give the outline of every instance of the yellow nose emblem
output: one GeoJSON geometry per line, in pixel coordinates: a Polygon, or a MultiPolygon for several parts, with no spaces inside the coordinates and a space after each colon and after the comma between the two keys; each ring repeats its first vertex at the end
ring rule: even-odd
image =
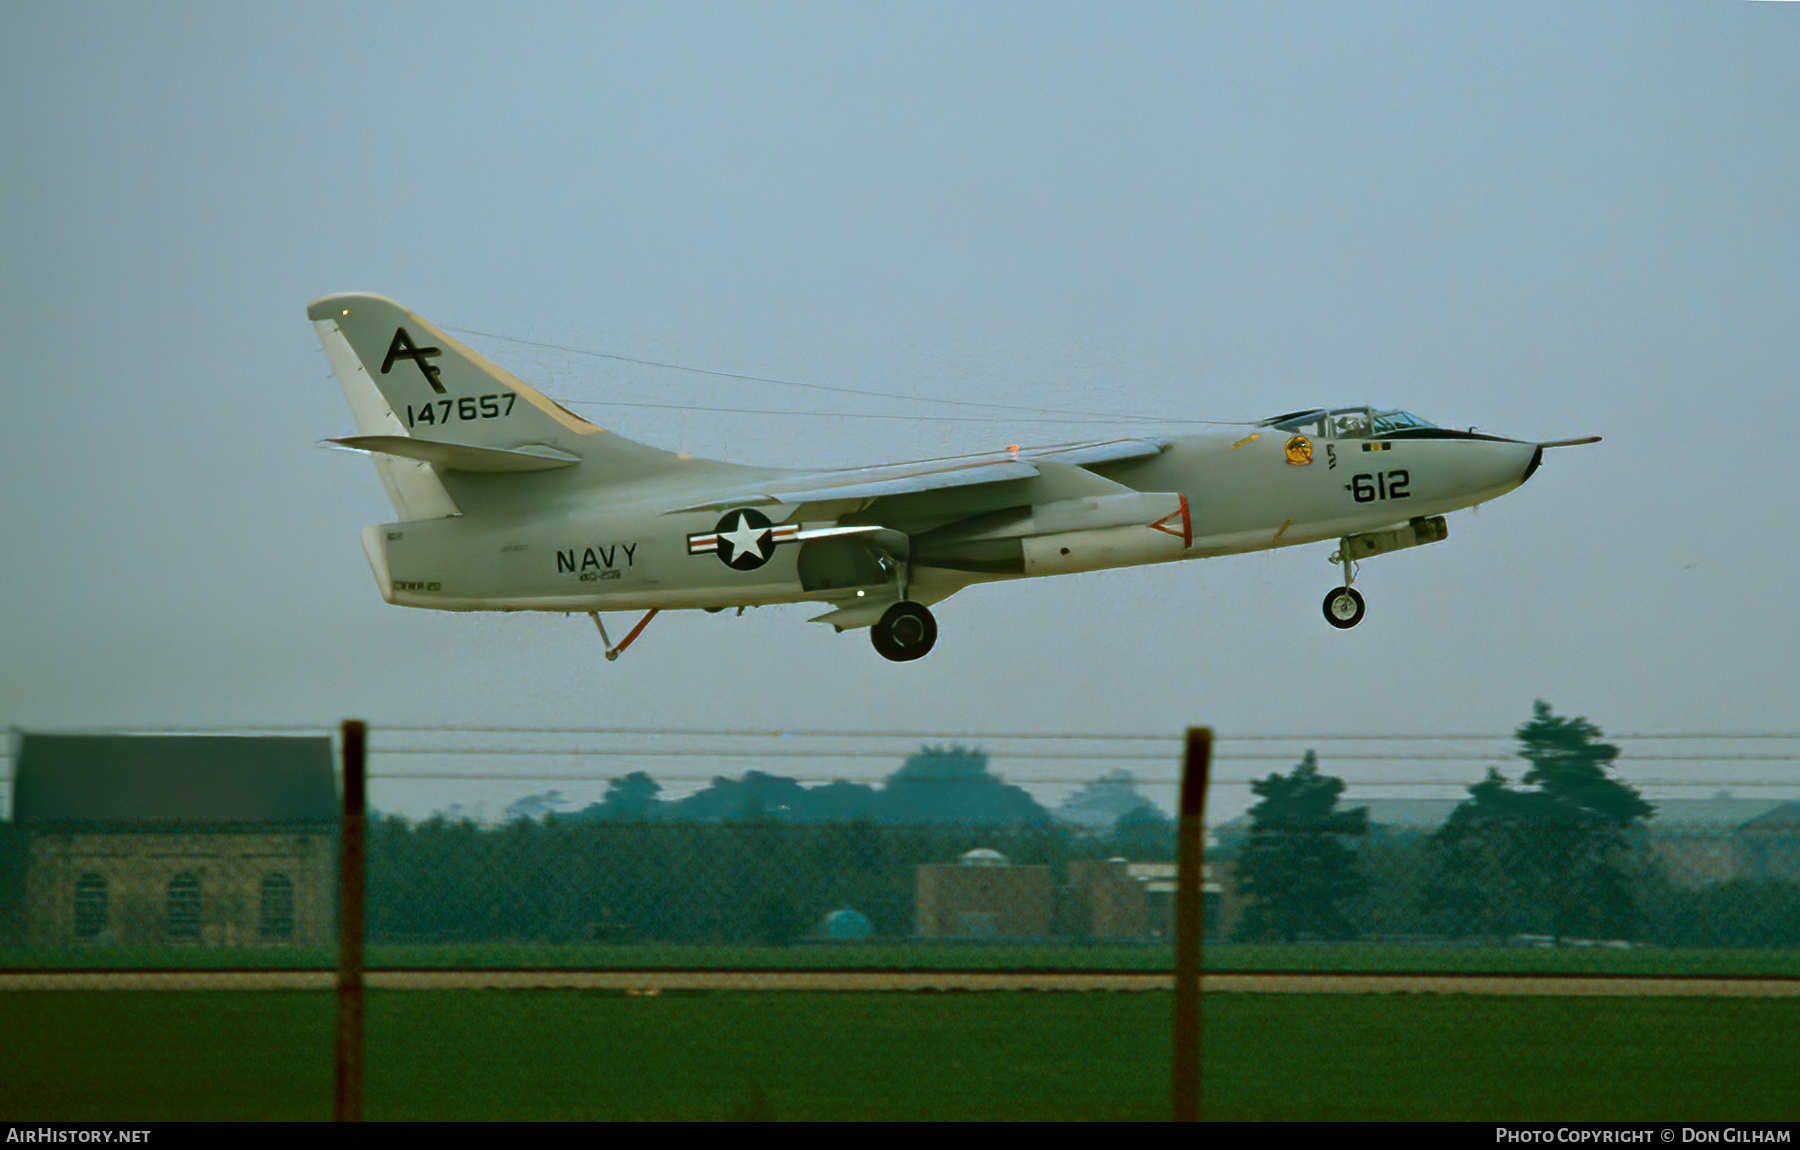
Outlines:
{"type": "Polygon", "coordinates": [[[1295,435],[1287,441],[1285,445],[1286,461],[1292,465],[1303,466],[1312,463],[1313,453],[1312,444],[1304,435],[1295,435]]]}

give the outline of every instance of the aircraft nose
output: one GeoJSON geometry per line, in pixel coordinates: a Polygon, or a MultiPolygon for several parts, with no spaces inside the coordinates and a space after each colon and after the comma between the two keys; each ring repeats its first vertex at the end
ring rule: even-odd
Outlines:
{"type": "Polygon", "coordinates": [[[1542,450],[1534,443],[1493,438],[1475,439],[1451,445],[1449,453],[1455,456],[1456,466],[1450,470],[1449,488],[1462,496],[1484,501],[1519,487],[1533,474],[1541,462],[1542,450]]]}

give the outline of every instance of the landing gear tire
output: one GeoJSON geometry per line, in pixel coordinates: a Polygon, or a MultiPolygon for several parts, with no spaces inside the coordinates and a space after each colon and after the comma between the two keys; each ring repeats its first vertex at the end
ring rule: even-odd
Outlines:
{"type": "Polygon", "coordinates": [[[1347,629],[1355,626],[1364,618],[1365,604],[1362,596],[1353,588],[1345,586],[1332,590],[1325,598],[1323,604],[1324,618],[1333,626],[1340,629],[1347,629]]]}
{"type": "Polygon", "coordinates": [[[937,636],[937,629],[934,617],[924,605],[910,601],[901,601],[890,606],[870,631],[874,647],[883,657],[891,661],[911,661],[922,657],[932,649],[937,636]]]}

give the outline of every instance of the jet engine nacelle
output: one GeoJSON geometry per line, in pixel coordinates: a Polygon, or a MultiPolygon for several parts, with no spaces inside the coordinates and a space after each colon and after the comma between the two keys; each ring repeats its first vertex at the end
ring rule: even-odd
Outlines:
{"type": "Polygon", "coordinates": [[[1006,575],[1046,575],[1103,569],[1183,557],[1189,538],[1184,500],[1176,493],[1131,493],[1059,500],[980,517],[942,529],[921,540],[914,559],[922,565],[1006,575]]]}
{"type": "Polygon", "coordinates": [[[1026,517],[972,538],[1000,535],[1027,537],[1059,536],[1069,534],[1086,534],[1110,528],[1140,528],[1179,516],[1182,511],[1181,497],[1176,493],[1132,493],[1081,497],[1034,505],[1026,517]]]}
{"type": "Polygon", "coordinates": [[[1088,571],[1183,558],[1186,548],[1183,537],[1145,524],[1134,525],[1029,537],[1022,541],[1025,576],[1046,575],[1088,571]]]}

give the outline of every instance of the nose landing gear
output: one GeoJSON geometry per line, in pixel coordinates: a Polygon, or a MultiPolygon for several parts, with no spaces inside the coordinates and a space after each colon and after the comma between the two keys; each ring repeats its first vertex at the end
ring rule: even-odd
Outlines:
{"type": "Polygon", "coordinates": [[[1328,593],[1323,602],[1323,613],[1327,622],[1337,629],[1347,629],[1355,626],[1364,619],[1365,603],[1363,597],[1352,586],[1354,578],[1354,565],[1350,555],[1350,540],[1346,539],[1340,543],[1340,549],[1331,555],[1329,561],[1335,563],[1341,563],[1344,569],[1344,584],[1328,593]]]}
{"type": "Polygon", "coordinates": [[[1328,558],[1332,564],[1342,564],[1344,571],[1343,584],[1328,594],[1323,605],[1324,616],[1331,625],[1340,629],[1352,628],[1363,619],[1364,599],[1353,588],[1356,561],[1392,551],[1443,541],[1449,536],[1444,516],[1414,517],[1405,526],[1342,537],[1337,551],[1328,558]]]}
{"type": "Polygon", "coordinates": [[[1347,629],[1354,626],[1362,620],[1365,612],[1364,598],[1354,589],[1347,585],[1331,590],[1324,599],[1323,611],[1326,621],[1336,628],[1347,629]]]}

